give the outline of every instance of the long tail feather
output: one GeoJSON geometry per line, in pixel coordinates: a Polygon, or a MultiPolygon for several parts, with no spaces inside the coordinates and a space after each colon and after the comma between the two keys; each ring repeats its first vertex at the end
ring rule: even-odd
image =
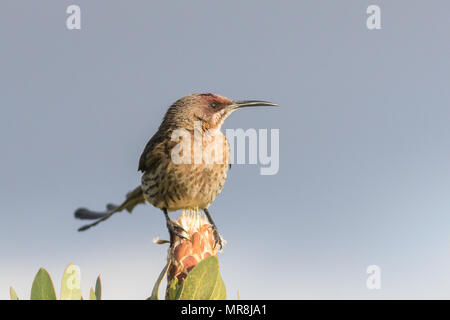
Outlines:
{"type": "Polygon", "coordinates": [[[85,220],[93,220],[97,219],[96,221],[90,224],[85,225],[79,228],[78,231],[83,231],[88,229],[98,224],[99,223],[108,219],[114,214],[121,211],[125,210],[131,213],[135,206],[142,203],[145,203],[145,201],[142,190],[140,185],[126,195],[126,200],[122,204],[118,206],[113,204],[107,204],[106,208],[107,210],[103,212],[94,211],[84,208],[80,208],[76,210],[74,214],[75,218],[85,220]]]}

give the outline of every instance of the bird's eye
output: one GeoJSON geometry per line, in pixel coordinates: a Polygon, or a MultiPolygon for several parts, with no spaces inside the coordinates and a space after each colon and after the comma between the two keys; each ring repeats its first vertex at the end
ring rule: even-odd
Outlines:
{"type": "Polygon", "coordinates": [[[216,109],[218,105],[216,102],[213,102],[209,105],[214,109],[216,109]]]}

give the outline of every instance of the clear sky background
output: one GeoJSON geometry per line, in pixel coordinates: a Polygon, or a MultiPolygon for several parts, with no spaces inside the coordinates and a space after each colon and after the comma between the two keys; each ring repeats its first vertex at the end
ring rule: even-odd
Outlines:
{"type": "Polygon", "coordinates": [[[70,261],[81,267],[83,292],[86,297],[99,272],[103,279],[105,299],[145,299],[165,262],[166,247],[151,243],[154,236],[168,237],[162,213],[150,205],[137,207],[131,216],[125,212],[82,234],[75,231],[82,223],[73,219],[73,211],[79,206],[102,210],[107,202],[122,202],[125,193],[139,185],[138,159],[148,139],[154,134],[168,105],[180,97],[193,92],[213,92],[235,99],[260,99],[278,102],[282,108],[237,111],[226,121],[225,128],[280,128],[280,173],[261,177],[258,165],[233,165],[224,189],[210,209],[228,245],[219,259],[229,298],[235,298],[238,289],[242,299],[391,298],[450,298],[450,39],[450,3],[446,1],[226,1],[3,1],[0,6],[0,199],[0,298],[9,299],[8,288],[12,284],[21,298],[28,298],[34,275],[42,265],[50,272],[59,290],[63,270],[70,261]],[[66,30],[66,7],[72,3],[81,6],[82,30],[66,30]],[[366,26],[366,8],[371,4],[381,5],[382,30],[369,31],[366,26]],[[373,264],[380,266],[382,290],[366,289],[366,267],[373,264]]]}

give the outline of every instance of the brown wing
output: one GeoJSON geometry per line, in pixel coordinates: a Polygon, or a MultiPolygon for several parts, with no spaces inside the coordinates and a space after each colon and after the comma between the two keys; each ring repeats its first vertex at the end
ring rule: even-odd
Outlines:
{"type": "Polygon", "coordinates": [[[165,140],[163,135],[158,131],[149,141],[144,149],[144,150],[140,157],[138,170],[142,172],[146,171],[150,168],[155,165],[155,163],[159,157],[155,157],[154,152],[157,146],[161,145],[164,141],[165,140]]]}

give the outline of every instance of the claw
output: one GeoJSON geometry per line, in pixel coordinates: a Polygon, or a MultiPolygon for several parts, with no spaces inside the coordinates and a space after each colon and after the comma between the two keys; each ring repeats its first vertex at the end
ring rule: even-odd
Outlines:
{"type": "Polygon", "coordinates": [[[167,226],[169,230],[169,233],[174,235],[182,239],[189,240],[189,239],[182,235],[180,232],[186,232],[182,227],[173,221],[172,220],[168,220],[167,222],[167,226]]]}
{"type": "Polygon", "coordinates": [[[218,244],[219,246],[219,250],[222,250],[223,247],[222,240],[219,233],[218,232],[217,228],[214,226],[212,226],[213,231],[213,235],[215,239],[215,241],[213,249],[215,249],[218,244]]]}
{"type": "Polygon", "coordinates": [[[218,243],[221,251],[223,247],[222,242],[222,240],[218,232],[217,226],[215,224],[207,208],[204,208],[203,210],[209,221],[212,229],[215,240],[214,246],[213,249],[215,249],[217,245],[218,243]]]}

